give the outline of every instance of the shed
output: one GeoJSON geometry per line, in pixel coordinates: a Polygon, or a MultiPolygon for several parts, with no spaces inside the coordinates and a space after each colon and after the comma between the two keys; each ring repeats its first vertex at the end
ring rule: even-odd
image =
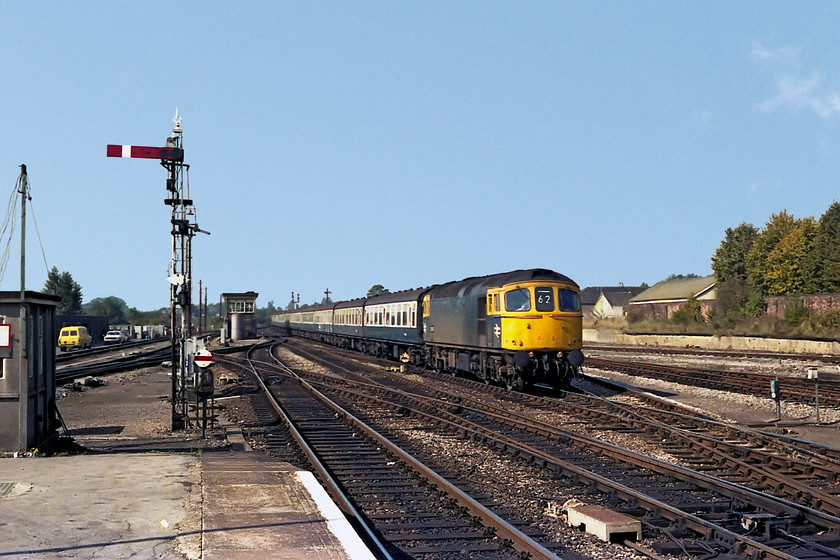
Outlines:
{"type": "Polygon", "coordinates": [[[617,287],[605,287],[601,288],[600,294],[593,307],[592,314],[595,319],[607,319],[611,318],[622,319],[626,316],[626,308],[631,298],[645,291],[645,287],[628,287],[621,286],[617,287]]]}
{"type": "Polygon", "coordinates": [[[680,278],[662,281],[633,297],[628,302],[629,309],[638,309],[644,318],[667,319],[684,303],[691,299],[700,302],[702,312],[705,316],[716,298],[717,283],[714,274],[703,277],[680,278]]]}

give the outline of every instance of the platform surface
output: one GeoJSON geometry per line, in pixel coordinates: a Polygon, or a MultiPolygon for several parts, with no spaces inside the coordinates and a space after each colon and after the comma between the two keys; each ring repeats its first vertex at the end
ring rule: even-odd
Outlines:
{"type": "Polygon", "coordinates": [[[267,460],[255,453],[220,450],[202,455],[157,453],[80,455],[45,458],[0,458],[0,559],[49,559],[134,558],[224,560],[263,558],[283,560],[336,560],[373,558],[310,472],[299,471],[287,463],[267,460]]]}

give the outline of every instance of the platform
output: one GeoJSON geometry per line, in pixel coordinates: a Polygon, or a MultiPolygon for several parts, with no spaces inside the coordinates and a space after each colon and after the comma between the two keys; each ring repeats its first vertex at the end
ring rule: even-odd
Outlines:
{"type": "Polygon", "coordinates": [[[282,560],[337,560],[374,558],[309,471],[301,471],[284,462],[269,460],[255,453],[219,450],[200,455],[151,453],[78,455],[46,458],[1,458],[0,468],[0,559],[81,558],[138,558],[220,560],[267,558],[282,560]]]}

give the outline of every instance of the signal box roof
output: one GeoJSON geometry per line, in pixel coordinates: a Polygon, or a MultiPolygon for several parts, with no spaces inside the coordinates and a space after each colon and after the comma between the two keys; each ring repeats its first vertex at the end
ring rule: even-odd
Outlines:
{"type": "Polygon", "coordinates": [[[221,293],[222,297],[226,300],[256,300],[259,294],[252,291],[241,293],[221,293]]]}

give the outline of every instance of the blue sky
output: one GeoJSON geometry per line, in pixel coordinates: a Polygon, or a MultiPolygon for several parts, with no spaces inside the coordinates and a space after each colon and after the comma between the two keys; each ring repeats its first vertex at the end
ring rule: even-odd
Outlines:
{"type": "MultiPolygon", "coordinates": [[[[305,302],[319,301],[328,287],[334,300],[361,297],[376,283],[395,291],[519,268],[550,267],[575,279],[582,286],[654,283],[672,274],[711,274],[710,260],[728,228],[747,221],[759,227],[784,208],[797,217],[820,216],[837,197],[840,172],[840,5],[835,2],[248,2],[0,2],[0,195],[10,196],[22,162],[28,165],[34,214],[49,267],[72,273],[86,300],[114,295],[143,311],[168,306],[167,267],[172,256],[168,207],[164,206],[166,173],[155,160],[105,158],[106,144],[164,145],[178,107],[199,227],[212,233],[194,240],[194,284],[201,280],[213,303],[222,292],[259,291],[258,305],[288,303],[292,290],[305,302]]],[[[27,224],[27,289],[41,290],[47,273],[32,221],[27,224]]],[[[19,239],[14,239],[0,290],[19,290],[19,239]]]]}

